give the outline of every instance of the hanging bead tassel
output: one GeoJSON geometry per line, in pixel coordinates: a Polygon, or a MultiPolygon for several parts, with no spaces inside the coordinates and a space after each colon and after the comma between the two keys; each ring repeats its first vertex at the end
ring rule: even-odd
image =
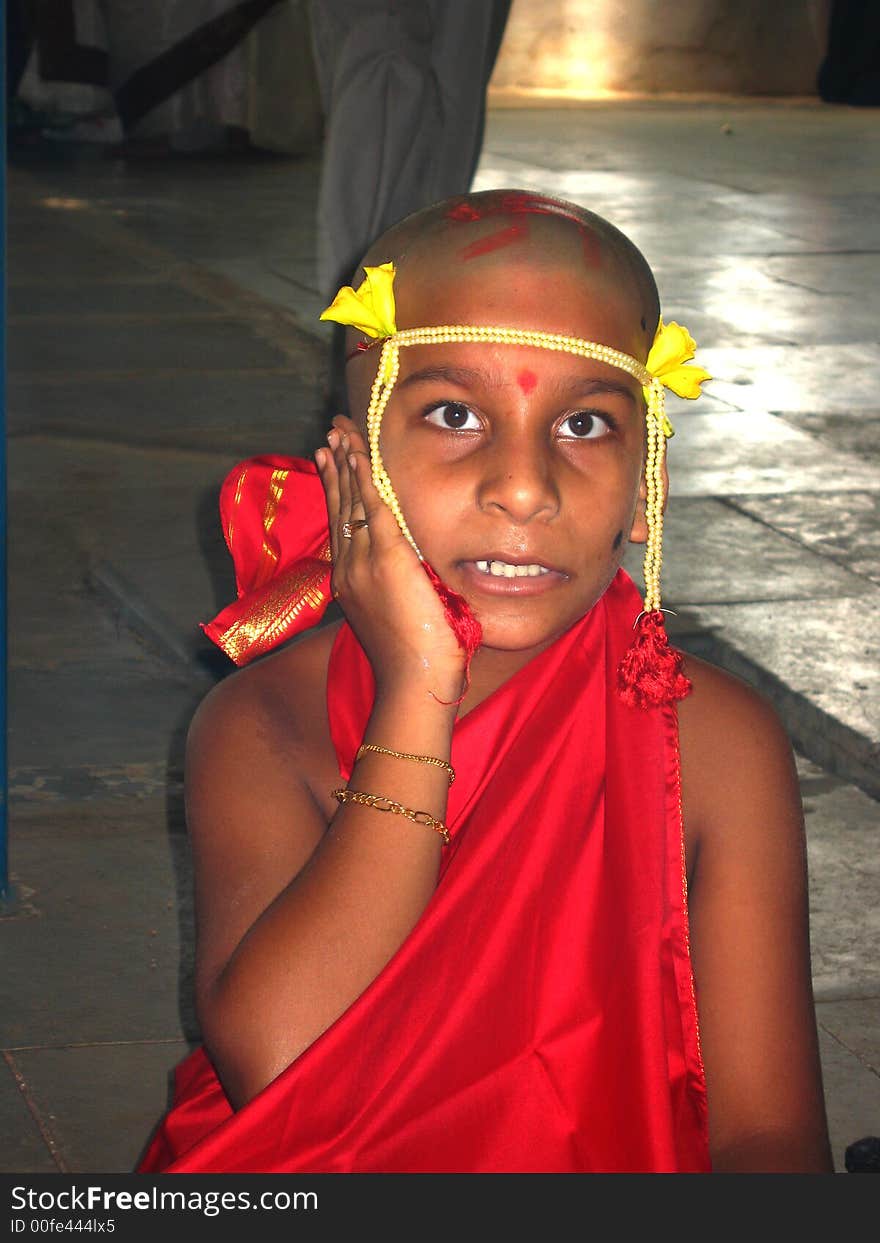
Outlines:
{"type": "Polygon", "coordinates": [[[630,707],[649,708],[664,705],[681,699],[688,695],[692,688],[691,681],[681,672],[682,654],[669,645],[662,610],[643,613],[637,622],[637,635],[618,666],[618,693],[623,702],[630,707]]]}
{"type": "Polygon", "coordinates": [[[646,502],[647,535],[644,566],[645,592],[644,611],[636,621],[636,637],[619,664],[617,690],[622,701],[630,707],[648,708],[667,704],[685,697],[692,689],[690,681],[681,672],[682,654],[669,646],[661,604],[660,578],[662,561],[663,515],[665,499],[664,468],[667,428],[663,387],[655,380],[645,389],[647,438],[645,473],[647,487],[646,502]]]}

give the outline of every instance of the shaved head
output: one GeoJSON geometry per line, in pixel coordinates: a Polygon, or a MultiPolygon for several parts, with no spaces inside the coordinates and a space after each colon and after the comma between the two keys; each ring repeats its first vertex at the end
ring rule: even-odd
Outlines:
{"type": "MultiPolygon", "coordinates": [[[[500,268],[510,273],[512,280],[528,269],[552,283],[554,271],[583,276],[584,284],[609,282],[630,301],[646,357],[659,319],[659,299],[653,275],[643,255],[623,233],[601,217],[573,203],[521,190],[492,190],[448,199],[404,218],[371,245],[361,264],[375,265],[392,261],[397,271],[395,286],[399,328],[427,326],[406,317],[414,288],[437,284],[478,285],[500,268]]],[[[552,284],[546,285],[546,296],[552,299],[552,284]]]]}

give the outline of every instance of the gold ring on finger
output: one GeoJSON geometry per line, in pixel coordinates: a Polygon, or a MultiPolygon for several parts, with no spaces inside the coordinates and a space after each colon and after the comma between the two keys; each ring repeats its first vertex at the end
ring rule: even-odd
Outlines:
{"type": "Polygon", "coordinates": [[[348,539],[352,538],[354,531],[367,527],[368,523],[366,519],[358,519],[343,523],[341,530],[342,537],[348,539]]]}

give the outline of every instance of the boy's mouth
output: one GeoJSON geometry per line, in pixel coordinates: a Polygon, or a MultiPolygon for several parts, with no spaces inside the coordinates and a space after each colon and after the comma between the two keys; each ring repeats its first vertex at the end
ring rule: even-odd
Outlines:
{"type": "Polygon", "coordinates": [[[539,563],[515,564],[499,560],[478,560],[473,563],[479,572],[495,577],[536,577],[552,573],[549,568],[539,563]]]}
{"type": "Polygon", "coordinates": [[[526,560],[520,557],[508,559],[497,555],[460,562],[461,570],[475,589],[496,594],[501,593],[530,594],[543,592],[568,580],[568,574],[538,561],[526,560]]]}

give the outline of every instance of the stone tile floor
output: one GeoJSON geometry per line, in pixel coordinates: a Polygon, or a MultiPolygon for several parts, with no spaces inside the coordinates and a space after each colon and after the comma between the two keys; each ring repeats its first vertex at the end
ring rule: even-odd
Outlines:
{"type": "MultiPolygon", "coordinates": [[[[188,858],[180,804],[181,744],[187,720],[220,666],[197,626],[231,597],[233,579],[215,517],[220,479],[241,456],[264,451],[308,453],[319,443],[327,348],[312,264],[317,161],[259,156],[116,162],[91,149],[12,150],[9,190],[10,852],[15,889],[2,914],[6,1002],[0,1010],[0,1170],[128,1171],[165,1104],[168,1071],[198,1034],[190,1000],[192,940],[188,858]]],[[[676,408],[666,582],[680,642],[753,680],[774,698],[799,749],[809,844],[814,981],[836,1167],[848,1142],[880,1131],[880,954],[878,832],[880,693],[875,615],[878,602],[878,392],[875,381],[880,303],[880,141],[875,110],[741,102],[655,103],[492,111],[476,186],[531,186],[582,202],[620,224],[644,250],[659,276],[665,316],[688,323],[714,376],[698,414],[676,408]]]]}

